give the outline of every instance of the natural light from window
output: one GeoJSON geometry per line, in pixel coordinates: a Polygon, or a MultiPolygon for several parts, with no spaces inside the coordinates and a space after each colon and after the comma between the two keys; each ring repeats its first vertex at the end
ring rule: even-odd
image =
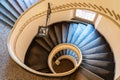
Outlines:
{"type": "Polygon", "coordinates": [[[76,9],[76,17],[77,17],[91,21],[95,21],[94,20],[96,16],[96,13],[91,11],[85,10],[76,9]]]}

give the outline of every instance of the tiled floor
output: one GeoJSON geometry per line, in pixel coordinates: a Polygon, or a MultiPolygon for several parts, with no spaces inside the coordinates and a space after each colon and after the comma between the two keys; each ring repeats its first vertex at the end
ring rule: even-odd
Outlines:
{"type": "Polygon", "coordinates": [[[0,24],[0,80],[60,80],[60,77],[59,79],[55,78],[46,77],[40,76],[38,76],[27,71],[22,68],[18,65],[10,58],[7,48],[7,38],[10,32],[11,28],[8,27],[8,26],[0,24]]]}

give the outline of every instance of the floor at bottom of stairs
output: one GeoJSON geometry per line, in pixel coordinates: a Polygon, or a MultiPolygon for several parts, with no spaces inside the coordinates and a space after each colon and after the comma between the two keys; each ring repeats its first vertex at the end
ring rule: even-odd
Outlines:
{"type": "Polygon", "coordinates": [[[18,65],[10,58],[7,47],[7,39],[10,32],[11,28],[9,28],[9,26],[1,24],[0,25],[0,80],[58,80],[57,78],[53,78],[55,79],[48,77],[38,76],[27,71],[22,68],[18,65]]]}

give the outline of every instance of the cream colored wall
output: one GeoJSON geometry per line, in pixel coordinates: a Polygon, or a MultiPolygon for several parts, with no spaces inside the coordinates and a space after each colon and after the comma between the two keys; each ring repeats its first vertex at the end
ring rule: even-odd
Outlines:
{"type": "Polygon", "coordinates": [[[116,72],[115,77],[115,79],[118,79],[116,78],[120,76],[120,28],[109,19],[105,17],[102,17],[100,22],[97,27],[97,30],[102,34],[103,34],[106,39],[110,45],[113,51],[115,59],[115,64],[116,62],[115,69],[115,74],[116,72]]]}
{"type": "Polygon", "coordinates": [[[108,8],[115,11],[115,12],[120,13],[120,0],[80,0],[80,2],[85,2],[93,4],[101,5],[106,8],[108,8]]]}

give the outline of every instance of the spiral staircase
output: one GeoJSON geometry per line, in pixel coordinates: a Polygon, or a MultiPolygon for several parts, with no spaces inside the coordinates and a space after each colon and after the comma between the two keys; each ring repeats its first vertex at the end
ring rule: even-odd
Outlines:
{"type": "Polygon", "coordinates": [[[20,15],[25,11],[26,11],[27,7],[28,8],[37,2],[39,0],[0,0],[0,22],[4,24],[6,24],[11,27],[13,27],[14,24],[20,15]]]}
{"type": "MultiPolygon", "coordinates": [[[[48,26],[49,30],[48,35],[41,37],[35,36],[32,40],[26,52],[24,62],[25,65],[35,71],[42,73],[42,75],[47,74],[47,76],[49,76],[53,78],[57,76],[59,80],[114,80],[115,70],[115,64],[113,51],[111,49],[109,44],[104,37],[96,28],[94,25],[86,22],[78,22],[66,21],[62,21],[60,22],[54,23],[48,26]],[[75,71],[69,74],[64,75],[60,76],[61,75],[53,76],[57,74],[66,72],[74,68],[74,64],[71,60],[63,58],[57,62],[57,59],[63,56],[71,56],[75,61],[75,63],[79,62],[79,58],[76,54],[74,50],[68,49],[63,47],[63,49],[55,53],[55,55],[51,58],[49,59],[49,55],[50,55],[53,49],[55,49],[56,46],[61,45],[61,46],[65,44],[69,46],[70,45],[74,46],[80,50],[80,54],[82,55],[81,60],[82,60],[79,65],[75,71]],[[51,61],[52,69],[54,69],[55,73],[53,72],[48,64],[49,60],[52,60],[51,61]],[[50,74],[54,74],[52,75],[48,75],[50,74]]],[[[11,27],[13,27],[16,21],[22,13],[28,9],[26,8],[28,8],[38,1],[39,0],[1,0],[0,3],[0,21],[2,24],[6,24],[11,27]]]]}
{"type": "MultiPolygon", "coordinates": [[[[83,58],[82,62],[80,66],[77,71],[69,76],[68,77],[72,80],[71,77],[74,77],[74,80],[79,80],[80,76],[79,78],[80,73],[86,76],[88,78],[86,79],[95,80],[103,80],[101,79],[109,80],[113,80],[114,74],[114,59],[113,54],[109,46],[109,45],[101,34],[95,29],[93,25],[89,24],[86,23],[86,24],[67,22],[60,22],[62,23],[57,23],[50,26],[49,27],[49,33],[47,36],[38,38],[39,37],[35,37],[28,50],[25,59],[25,64],[34,69],[41,72],[47,73],[51,73],[47,63],[47,59],[49,55],[49,54],[56,45],[64,43],[67,43],[76,45],[81,51],[83,58]]],[[[65,64],[60,63],[65,67],[60,67],[55,64],[54,63],[53,67],[57,68],[55,69],[57,73],[64,72],[65,72],[64,69],[66,69],[66,70],[70,68],[71,70],[71,66],[69,66],[73,64],[68,63],[66,63],[70,61],[66,61],[65,64]]],[[[64,50],[56,54],[55,59],[61,56],[66,55],[74,56],[75,58],[74,52],[73,52],[69,50],[64,50]]],[[[62,62],[64,62],[63,60],[62,62]]]]}

